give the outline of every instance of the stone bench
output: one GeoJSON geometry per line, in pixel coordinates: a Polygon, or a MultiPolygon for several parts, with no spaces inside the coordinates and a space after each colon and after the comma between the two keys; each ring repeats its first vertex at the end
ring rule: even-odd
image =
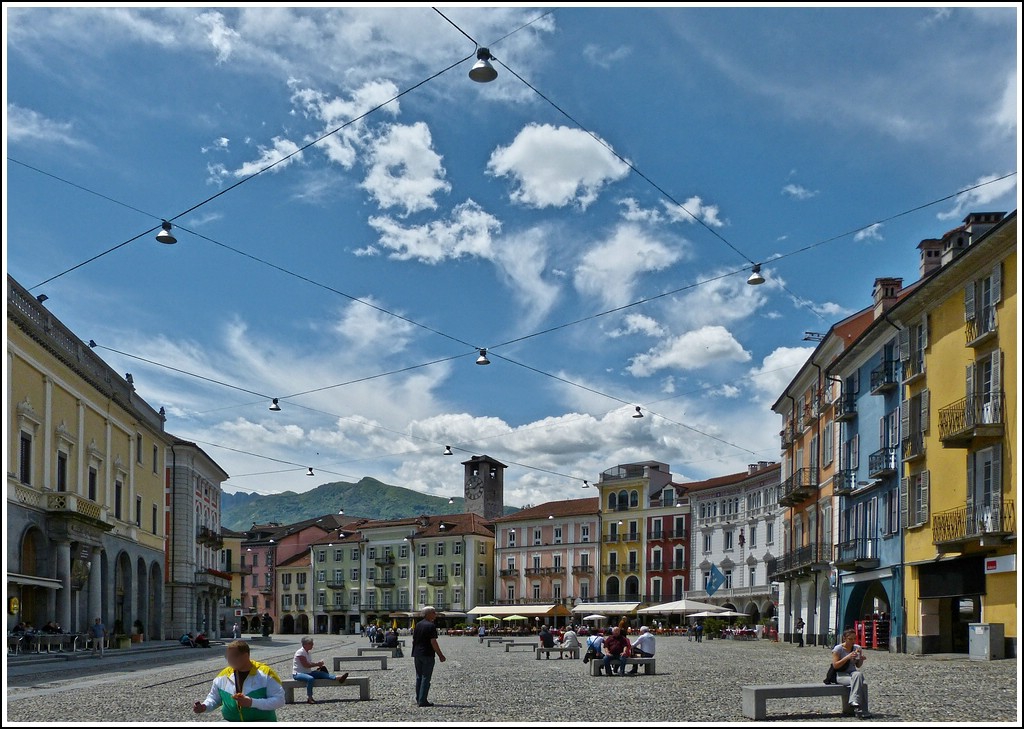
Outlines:
{"type": "Polygon", "coordinates": [[[505,652],[510,652],[510,649],[514,647],[527,647],[532,650],[537,647],[537,643],[532,641],[530,642],[522,642],[512,641],[504,644],[505,652]]]}
{"type": "MultiPolygon", "coordinates": [[[[370,700],[369,677],[357,677],[349,676],[344,683],[340,683],[336,680],[326,679],[315,679],[313,683],[314,688],[329,687],[341,688],[350,687],[359,687],[359,701],[370,700]]],[[[292,679],[282,681],[282,686],[284,690],[286,703],[295,703],[295,691],[300,690],[304,691],[308,682],[292,679]]]]}
{"type": "Polygon", "coordinates": [[[357,655],[362,656],[366,653],[380,652],[385,651],[389,652],[394,659],[402,656],[400,647],[371,646],[372,647],[361,647],[357,649],[357,655]]]}
{"type": "Polygon", "coordinates": [[[342,663],[349,663],[358,662],[362,663],[369,662],[379,662],[380,666],[380,670],[387,670],[387,655],[381,655],[379,656],[337,656],[333,657],[333,671],[338,672],[342,663]]]}
{"type": "MultiPolygon", "coordinates": [[[[745,717],[758,721],[765,719],[767,714],[766,703],[767,699],[791,698],[800,697],[825,697],[838,696],[842,699],[842,714],[853,715],[853,708],[849,703],[850,686],[841,684],[824,684],[819,682],[810,684],[768,685],[750,685],[742,686],[742,712],[745,717]]],[[[865,684],[865,705],[867,697],[867,688],[865,684]]]]}
{"type": "MultiPolygon", "coordinates": [[[[626,665],[634,665],[643,666],[644,673],[648,675],[652,675],[656,674],[656,657],[630,657],[626,659],[626,665]]],[[[603,668],[603,657],[593,659],[589,662],[591,669],[591,676],[600,676],[603,668]]],[[[614,669],[615,659],[613,659],[613,667],[614,669]]]]}
{"type": "Polygon", "coordinates": [[[560,660],[567,652],[570,656],[570,658],[579,659],[580,657],[580,647],[567,647],[557,646],[549,648],[538,646],[536,650],[536,659],[541,660],[541,653],[546,654],[547,658],[550,658],[550,653],[558,653],[560,660]]]}
{"type": "Polygon", "coordinates": [[[495,643],[500,644],[511,642],[515,640],[511,638],[486,638],[487,646],[490,647],[495,643]]]}

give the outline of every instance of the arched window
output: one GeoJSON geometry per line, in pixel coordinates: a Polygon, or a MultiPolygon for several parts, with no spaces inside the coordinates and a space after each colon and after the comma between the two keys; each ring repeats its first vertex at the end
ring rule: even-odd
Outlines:
{"type": "Polygon", "coordinates": [[[619,593],[619,582],[618,578],[613,576],[608,579],[607,584],[607,596],[617,596],[619,593]]]}
{"type": "Polygon", "coordinates": [[[621,490],[618,495],[618,503],[619,509],[626,509],[629,502],[629,498],[627,493],[625,490],[621,490]]]}
{"type": "Polygon", "coordinates": [[[616,495],[614,492],[609,494],[608,499],[608,510],[616,510],[616,495]]]}
{"type": "Polygon", "coordinates": [[[637,489],[630,492],[629,502],[631,508],[637,508],[639,501],[639,495],[637,489]]]}

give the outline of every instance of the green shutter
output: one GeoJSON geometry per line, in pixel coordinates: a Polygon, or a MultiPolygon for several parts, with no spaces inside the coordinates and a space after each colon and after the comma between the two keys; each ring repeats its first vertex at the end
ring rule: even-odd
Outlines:
{"type": "Polygon", "coordinates": [[[919,524],[925,524],[928,520],[930,512],[930,494],[929,490],[930,484],[930,471],[926,470],[920,474],[920,483],[921,503],[922,505],[921,512],[918,516],[919,524]]]}
{"type": "Polygon", "coordinates": [[[972,281],[967,283],[964,290],[964,301],[965,321],[970,321],[974,320],[976,316],[975,297],[975,282],[972,281]]]}
{"type": "Polygon", "coordinates": [[[900,481],[900,491],[899,495],[900,503],[900,515],[901,523],[908,527],[912,525],[909,519],[908,506],[908,502],[909,478],[903,477],[900,481]]]}
{"type": "Polygon", "coordinates": [[[993,305],[1001,300],[1001,263],[997,263],[992,272],[991,277],[991,301],[993,305]]]}

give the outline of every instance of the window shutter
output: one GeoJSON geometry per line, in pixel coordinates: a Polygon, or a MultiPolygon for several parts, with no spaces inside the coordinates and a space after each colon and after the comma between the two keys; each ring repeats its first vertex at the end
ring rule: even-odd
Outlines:
{"type": "Polygon", "coordinates": [[[929,428],[929,413],[930,393],[930,389],[923,389],[920,394],[920,428],[921,432],[928,432],[929,428]]]}
{"type": "Polygon", "coordinates": [[[991,302],[993,305],[1001,300],[1001,263],[997,263],[992,272],[991,277],[991,302]]]}
{"type": "Polygon", "coordinates": [[[965,420],[967,427],[972,427],[975,423],[975,416],[974,399],[975,395],[974,386],[975,379],[974,375],[975,371],[975,363],[969,363],[966,367],[966,378],[965,390],[966,394],[965,411],[965,420]]]}
{"type": "Polygon", "coordinates": [[[977,521],[974,514],[974,480],[976,461],[976,454],[970,452],[967,457],[966,490],[966,502],[967,520],[968,528],[977,521]]]}
{"type": "Polygon", "coordinates": [[[910,360],[910,330],[908,326],[903,326],[905,327],[898,332],[898,342],[899,358],[902,363],[910,360]]]}
{"type": "Polygon", "coordinates": [[[917,515],[919,524],[923,525],[928,521],[930,510],[930,496],[929,492],[930,480],[930,471],[926,470],[920,474],[920,482],[921,502],[922,506],[921,513],[917,515]]]}
{"type": "Polygon", "coordinates": [[[965,285],[964,291],[965,321],[970,321],[974,320],[976,316],[975,303],[975,283],[972,281],[965,285]]]}
{"type": "Polygon", "coordinates": [[[859,467],[859,434],[855,434],[850,441],[850,449],[851,453],[850,460],[850,467],[855,469],[859,467]]]}
{"type": "Polygon", "coordinates": [[[991,356],[991,364],[992,372],[991,381],[992,423],[1001,423],[1002,419],[1001,408],[1002,404],[1001,387],[1001,350],[994,350],[991,356]]]}
{"type": "Polygon", "coordinates": [[[923,314],[920,325],[921,331],[921,341],[922,351],[928,347],[928,327],[929,319],[927,314],[923,314]]]}
{"type": "Polygon", "coordinates": [[[997,444],[992,449],[992,489],[991,496],[992,512],[994,516],[997,531],[1003,531],[1001,508],[1001,477],[1002,473],[1001,460],[1001,453],[1002,449],[1001,444],[997,444]]]}
{"type": "Polygon", "coordinates": [[[902,440],[906,440],[910,438],[911,434],[910,429],[910,403],[909,399],[905,398],[901,400],[900,415],[900,436],[902,440]]]}
{"type": "Polygon", "coordinates": [[[900,515],[901,523],[910,526],[911,522],[909,521],[908,504],[909,478],[903,477],[900,481],[899,499],[900,501],[900,515]]]}
{"type": "Polygon", "coordinates": [[[878,432],[879,436],[879,449],[882,449],[886,447],[886,420],[884,416],[879,418],[878,432]]]}

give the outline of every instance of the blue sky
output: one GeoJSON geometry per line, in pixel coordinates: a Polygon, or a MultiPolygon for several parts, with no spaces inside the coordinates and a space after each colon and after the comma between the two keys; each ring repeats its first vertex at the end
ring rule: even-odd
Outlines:
{"type": "Polygon", "coordinates": [[[812,349],[804,337],[867,305],[876,276],[918,277],[917,242],[952,229],[969,211],[1018,208],[1020,8],[895,8],[468,6],[293,7],[53,8],[5,4],[5,268],[52,311],[120,372],[131,372],[140,395],[168,412],[167,431],[198,442],[232,475],[225,489],[269,493],[368,476],[435,495],[461,494],[461,460],[483,452],[506,462],[506,502],[513,505],[591,495],[580,486],[616,464],[651,459],[667,462],[680,482],[734,472],[757,460],[778,460],[779,419],[769,408],[812,349]],[[491,48],[499,78],[485,85],[468,79],[477,44],[491,48]],[[150,232],[64,275],[57,275],[158,225],[173,218],[177,245],[160,245],[150,232]],[[745,285],[753,262],[763,263],[766,285],[745,285]],[[254,177],[260,170],[330,132],[334,133],[254,177]],[[489,347],[490,366],[475,366],[478,347],[489,347]],[[268,396],[281,397],[282,412],[268,411],[268,396]],[[1010,174],[959,196],[903,213],[1010,174]]]}

